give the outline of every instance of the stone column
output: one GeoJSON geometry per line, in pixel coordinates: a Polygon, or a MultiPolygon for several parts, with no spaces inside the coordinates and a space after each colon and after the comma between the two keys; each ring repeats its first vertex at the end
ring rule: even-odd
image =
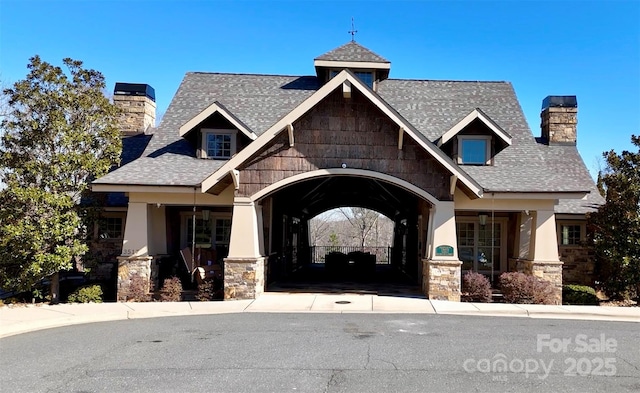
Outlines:
{"type": "Polygon", "coordinates": [[[130,202],[128,207],[124,238],[123,242],[122,255],[117,258],[118,262],[118,272],[117,295],[118,300],[126,300],[133,277],[138,276],[142,277],[143,283],[148,291],[154,289],[150,287],[151,267],[151,262],[152,258],[149,254],[148,223],[148,208],[146,203],[130,202]]]}
{"type": "Polygon", "coordinates": [[[265,288],[265,259],[261,253],[264,248],[259,225],[261,221],[261,208],[254,203],[250,198],[242,197],[235,197],[234,202],[229,253],[224,263],[224,299],[253,299],[263,293],[265,288]]]}
{"type": "Polygon", "coordinates": [[[460,301],[461,289],[461,263],[458,258],[455,219],[454,202],[439,202],[431,212],[430,223],[431,230],[429,255],[428,259],[423,260],[423,290],[428,297],[433,300],[439,300],[460,301]]]}
{"type": "Polygon", "coordinates": [[[151,266],[152,256],[117,256],[118,264],[117,295],[117,301],[124,301],[128,300],[132,282],[135,278],[134,277],[138,276],[142,278],[142,284],[144,287],[144,292],[147,293],[154,289],[151,285],[151,266]]]}

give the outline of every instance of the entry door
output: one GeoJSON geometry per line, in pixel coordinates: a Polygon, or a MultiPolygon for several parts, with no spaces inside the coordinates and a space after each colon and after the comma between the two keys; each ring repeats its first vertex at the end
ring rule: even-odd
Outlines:
{"type": "Polygon", "coordinates": [[[502,222],[495,222],[492,226],[490,221],[485,225],[480,225],[479,222],[460,222],[456,224],[458,240],[458,249],[459,259],[463,262],[462,267],[463,272],[471,270],[487,275],[491,275],[492,271],[492,262],[493,264],[493,273],[499,273],[503,254],[501,247],[503,242],[502,239],[502,222]]]}

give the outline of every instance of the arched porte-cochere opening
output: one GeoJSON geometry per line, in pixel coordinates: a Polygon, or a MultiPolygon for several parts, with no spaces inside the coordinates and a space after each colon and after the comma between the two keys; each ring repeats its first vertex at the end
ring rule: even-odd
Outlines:
{"type": "Polygon", "coordinates": [[[422,217],[427,215],[430,204],[414,194],[385,180],[356,176],[344,176],[334,175],[304,180],[284,187],[262,199],[263,223],[265,227],[265,253],[268,257],[266,273],[267,290],[354,291],[372,291],[389,293],[403,291],[419,292],[421,280],[421,260],[426,234],[422,217]],[[309,235],[309,221],[318,214],[337,207],[356,207],[370,209],[388,217],[394,224],[391,246],[381,253],[366,247],[338,247],[317,249],[309,235]]]}
{"type": "MultiPolygon", "coordinates": [[[[340,206],[358,206],[373,209],[395,220],[395,232],[391,260],[395,273],[402,274],[406,282],[417,287],[424,282],[424,258],[437,232],[428,229],[431,225],[442,226],[437,214],[453,218],[452,202],[440,202],[427,192],[404,180],[378,172],[347,168],[335,168],[312,171],[292,176],[276,182],[247,198],[235,197],[229,258],[225,259],[225,296],[230,299],[239,294],[245,297],[245,291],[257,294],[263,291],[267,284],[289,279],[292,275],[312,263],[308,235],[308,220],[321,212],[340,206]]],[[[358,278],[358,269],[346,268],[354,273],[358,278]]],[[[329,276],[333,280],[340,279],[339,274],[329,276]]]]}

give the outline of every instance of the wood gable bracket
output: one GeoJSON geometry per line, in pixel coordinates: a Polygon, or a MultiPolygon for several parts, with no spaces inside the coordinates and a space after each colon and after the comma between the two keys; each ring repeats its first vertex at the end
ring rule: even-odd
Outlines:
{"type": "Polygon", "coordinates": [[[404,134],[404,128],[402,127],[399,128],[398,141],[398,150],[402,150],[403,146],[404,134]]]}
{"type": "Polygon", "coordinates": [[[342,84],[343,93],[343,97],[346,99],[347,99],[351,98],[351,87],[352,89],[351,83],[349,80],[345,80],[342,84]]]}
{"type": "Polygon", "coordinates": [[[230,175],[233,181],[234,186],[235,190],[238,190],[239,188],[240,182],[239,175],[239,171],[235,169],[229,171],[229,175],[230,175]]]}
{"type": "Polygon", "coordinates": [[[458,177],[455,175],[451,175],[450,180],[450,195],[454,196],[457,183],[458,177]]]}
{"type": "Polygon", "coordinates": [[[292,123],[288,123],[286,127],[288,132],[289,140],[289,146],[292,147],[293,147],[295,142],[294,139],[294,135],[293,133],[294,129],[292,123]]]}

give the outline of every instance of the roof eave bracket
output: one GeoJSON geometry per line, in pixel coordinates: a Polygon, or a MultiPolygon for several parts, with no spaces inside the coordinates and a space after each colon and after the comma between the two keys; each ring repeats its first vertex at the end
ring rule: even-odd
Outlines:
{"type": "Polygon", "coordinates": [[[288,132],[289,140],[289,146],[292,147],[293,147],[295,143],[294,136],[293,132],[294,130],[292,123],[288,123],[286,127],[288,132]]]}

